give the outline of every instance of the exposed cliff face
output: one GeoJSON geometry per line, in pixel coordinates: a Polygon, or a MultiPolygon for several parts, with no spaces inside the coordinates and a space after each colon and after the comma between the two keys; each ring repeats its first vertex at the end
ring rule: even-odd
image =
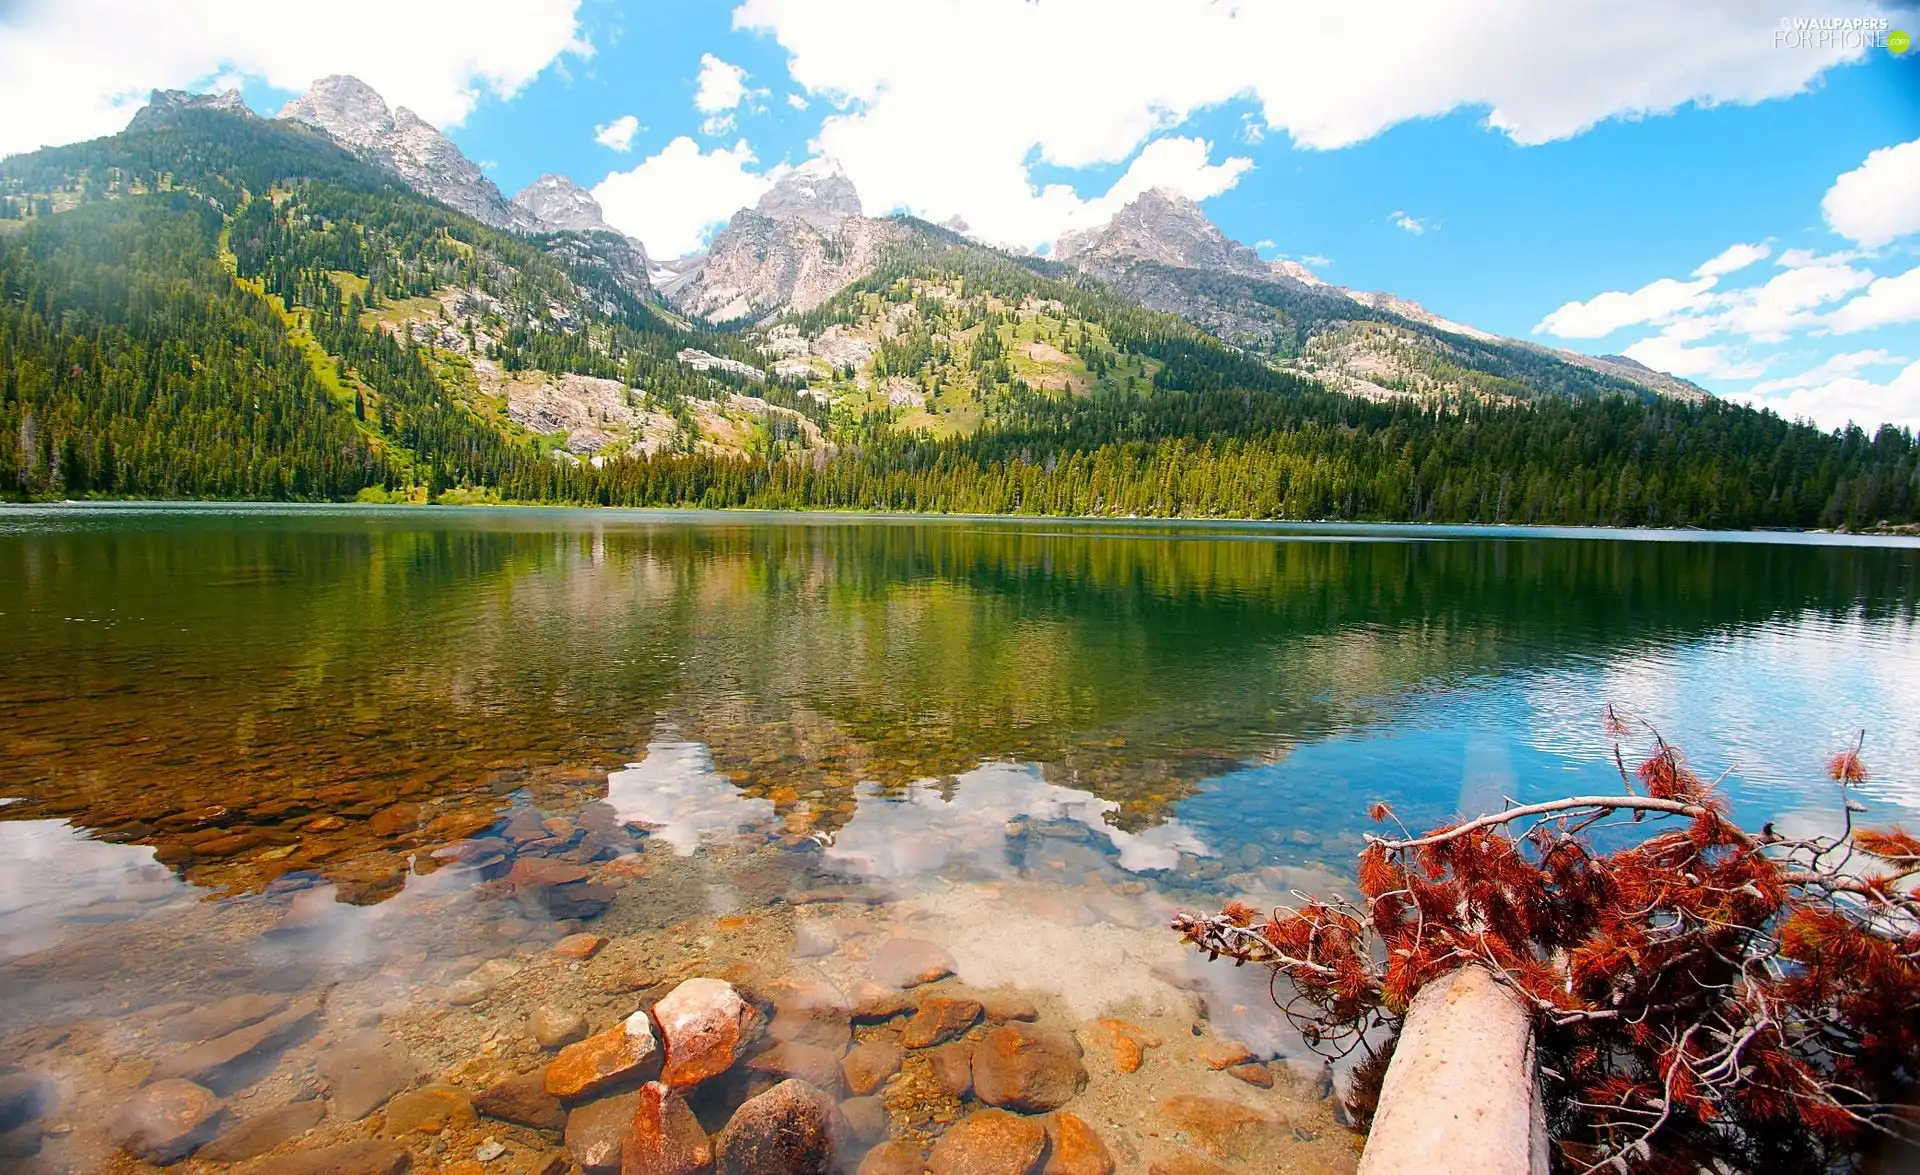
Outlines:
{"type": "Polygon", "coordinates": [[[715,240],[708,253],[662,289],[677,308],[690,315],[718,323],[746,320],[759,321],[787,310],[807,311],[873,270],[887,246],[909,231],[895,222],[854,217],[842,219],[835,234],[825,234],[803,218],[775,220],[755,211],[741,210],[715,240]]]}
{"type": "Polygon", "coordinates": [[[161,125],[180,111],[202,109],[223,111],[251,116],[252,112],[244,103],[239,92],[233,88],[217,94],[201,94],[184,91],[155,89],[151,91],[149,102],[135,113],[126,127],[127,132],[149,130],[161,125]]]}
{"type": "Polygon", "coordinates": [[[1153,189],[1140,195],[1101,227],[1065,234],[1054,245],[1052,257],[1084,269],[1099,271],[1147,261],[1174,267],[1233,273],[1259,278],[1276,276],[1270,266],[1251,248],[1227,237],[1193,201],[1165,189],[1153,189]]]}
{"type": "Polygon", "coordinates": [[[540,224],[550,229],[584,231],[600,230],[613,231],[605,221],[601,207],[590,193],[564,176],[547,173],[515,195],[512,202],[540,224]]]}
{"type": "Polygon", "coordinates": [[[527,211],[507,201],[490,179],[445,136],[405,107],[391,110],[377,92],[356,78],[337,75],[317,80],[306,94],[289,102],[279,115],[320,128],[357,154],[395,172],[411,187],[493,227],[537,232],[541,226],[527,211]]]}
{"type": "Polygon", "coordinates": [[[786,310],[809,310],[873,270],[886,246],[910,231],[896,222],[862,217],[860,199],[850,180],[830,161],[814,160],[788,174],[761,199],[755,209],[739,211],[706,252],[656,269],[656,286],[680,311],[715,322],[760,321],[786,310]]]}

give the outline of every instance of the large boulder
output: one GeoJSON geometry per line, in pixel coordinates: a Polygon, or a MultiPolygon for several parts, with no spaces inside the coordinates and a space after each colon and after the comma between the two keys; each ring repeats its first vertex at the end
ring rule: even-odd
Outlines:
{"type": "Polygon", "coordinates": [[[114,1140],[129,1154],[146,1162],[163,1165],[178,1161],[215,1135],[226,1106],[208,1089],[182,1078],[167,1078],[142,1087],[123,1107],[113,1127],[114,1140]]]}
{"type": "Polygon", "coordinates": [[[680,983],[653,1007],[666,1048],[661,1080],[675,1088],[687,1088],[729,1070],[755,1036],[759,1016],[730,983],[715,978],[693,978],[680,983]]]}
{"type": "Polygon", "coordinates": [[[638,1084],[659,1075],[663,1061],[662,1050],[645,1009],[633,1013],[621,1024],[564,1048],[546,1071],[546,1090],[563,1101],[583,1098],[624,1085],[638,1084]]]}
{"type": "Polygon", "coordinates": [[[657,1080],[642,1086],[623,1141],[621,1175],[697,1175],[710,1169],[713,1158],[713,1145],[680,1093],[657,1080]]]}
{"type": "Polygon", "coordinates": [[[932,1175],[1025,1175],[1037,1167],[1046,1149],[1046,1132],[1038,1121],[997,1109],[989,1109],[976,1112],[954,1124],[937,1141],[927,1159],[927,1166],[932,1175]]]}
{"type": "Polygon", "coordinates": [[[835,1141],[847,1130],[833,1097],[797,1079],[789,1079],[741,1104],[714,1140],[716,1175],[826,1175],[834,1166],[835,1141]]]}

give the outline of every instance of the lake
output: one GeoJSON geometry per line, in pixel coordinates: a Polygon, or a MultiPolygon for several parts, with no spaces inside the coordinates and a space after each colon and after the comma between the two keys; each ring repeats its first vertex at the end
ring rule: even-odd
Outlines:
{"type": "Polygon", "coordinates": [[[952,1051],[1030,1017],[1072,1077],[1066,1109],[1088,1123],[1123,1171],[1190,1151],[1237,1170],[1351,1170],[1357,1143],[1323,1104],[1319,1064],[1272,1006],[1263,976],[1185,957],[1165,919],[1239,894],[1261,904],[1345,886],[1377,799],[1411,826],[1620,783],[1600,718],[1607,703],[1658,728],[1726,791],[1739,818],[1811,832],[1841,819],[1823,762],[1864,730],[1869,823],[1920,820],[1920,540],[1821,536],[422,508],[0,507],[0,1119],[0,1152],[57,1171],[134,1170],[119,1116],[159,1079],[191,1080],[215,1098],[150,1159],[218,1137],[175,1170],[382,1135],[418,1168],[547,1171],[564,1145],[601,1161],[625,1103],[576,1100],[564,1137],[554,1107],[513,1117],[502,1089],[547,1064],[556,1043],[614,1026],[691,976],[726,977],[771,1015],[773,1048],[702,1088],[693,1110],[714,1131],[742,1097],[784,1076],[806,1076],[844,1099],[851,1148],[886,1136],[926,1144],[978,1101],[952,1051]],[[929,992],[984,1005],[940,1048],[911,1046],[929,992]],[[1272,1114],[1229,1131],[1190,1108],[1209,1098],[1272,1114]]]}

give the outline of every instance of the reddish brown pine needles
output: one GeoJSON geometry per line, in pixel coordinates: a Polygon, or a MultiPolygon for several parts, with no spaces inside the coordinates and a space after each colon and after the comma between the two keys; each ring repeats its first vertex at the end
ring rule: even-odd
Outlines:
{"type": "MultiPolygon", "coordinates": [[[[1920,1079],[1920,840],[1903,830],[1854,831],[1851,787],[1867,779],[1858,742],[1828,763],[1844,804],[1840,834],[1796,839],[1745,831],[1728,818],[1724,802],[1651,727],[1653,750],[1630,777],[1618,742],[1630,729],[1611,706],[1605,714],[1626,793],[1519,806],[1413,837],[1371,837],[1358,865],[1359,900],[1314,899],[1267,914],[1235,901],[1213,916],[1178,915],[1172,926],[1201,950],[1273,968],[1276,997],[1313,1045],[1336,1054],[1371,1045],[1391,1034],[1420,986],[1467,963],[1484,964],[1534,1008],[1560,1168],[1576,1171],[1694,1171],[1716,1156],[1760,1170],[1824,1164],[1859,1149],[1871,1134],[1913,1133],[1893,1104],[1920,1079]],[[1597,829],[1650,818],[1673,822],[1627,848],[1604,854],[1588,838],[1597,829]]],[[[1385,804],[1369,811],[1376,823],[1393,818],[1385,804]]]]}

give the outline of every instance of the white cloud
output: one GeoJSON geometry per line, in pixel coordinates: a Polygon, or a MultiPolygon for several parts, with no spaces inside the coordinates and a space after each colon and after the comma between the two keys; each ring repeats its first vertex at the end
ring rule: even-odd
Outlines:
{"type": "Polygon", "coordinates": [[[1306,14],[1283,0],[972,0],[744,0],[734,11],[735,27],[770,34],[788,51],[792,80],[840,108],[821,128],[817,149],[840,160],[872,206],[907,208],[936,221],[959,213],[989,239],[1038,245],[1056,234],[1073,204],[1033,181],[1030,163],[1069,168],[1116,165],[1199,110],[1238,100],[1253,103],[1263,124],[1310,148],[1333,148],[1363,140],[1397,123],[1469,107],[1484,108],[1488,123],[1523,144],[1569,137],[1601,120],[1667,111],[1687,103],[1749,102],[1801,92],[1830,67],[1865,50],[1778,50],[1748,0],[1583,0],[1525,6],[1494,0],[1440,6],[1421,0],[1387,0],[1306,14]],[[1020,85],[982,84],[981,61],[1020,85]]]}
{"type": "Polygon", "coordinates": [[[1816,308],[1841,298],[1874,280],[1872,273],[1842,264],[1809,264],[1781,272],[1762,285],[1722,294],[1717,301],[1728,309],[1701,324],[1710,330],[1745,335],[1758,342],[1780,342],[1792,331],[1817,325],[1816,308]]]}
{"type": "Polygon", "coordinates": [[[771,185],[773,178],[750,170],[756,159],[745,139],[730,149],[718,148],[703,152],[692,138],[680,135],[660,152],[627,171],[611,173],[591,190],[609,224],[642,241],[653,257],[670,258],[692,253],[704,246],[710,230],[726,221],[736,210],[753,204],[771,185]]]}
{"type": "Polygon", "coordinates": [[[1401,210],[1397,210],[1390,214],[1389,219],[1395,226],[1413,235],[1423,235],[1432,227],[1436,227],[1427,222],[1411,216],[1401,210]]]}
{"type": "Polygon", "coordinates": [[[702,114],[713,115],[738,107],[747,95],[746,79],[748,75],[743,68],[725,61],[710,53],[702,55],[694,105],[702,114]]]}
{"type": "Polygon", "coordinates": [[[608,124],[596,126],[595,141],[617,152],[626,152],[630,150],[635,135],[644,129],[635,115],[627,114],[618,117],[608,124]]]}
{"type": "Polygon", "coordinates": [[[1770,408],[1787,419],[1811,419],[1824,428],[1836,428],[1852,421],[1870,432],[1884,422],[1920,431],[1920,362],[1910,363],[1886,383],[1877,383],[1850,374],[1808,387],[1797,388],[1780,395],[1735,392],[1729,397],[1760,407],[1770,408]]]}
{"type": "Polygon", "coordinates": [[[797,111],[804,111],[809,108],[809,104],[806,98],[797,92],[787,95],[786,100],[787,104],[793,109],[797,111]]]}
{"type": "Polygon", "coordinates": [[[1163,189],[1199,202],[1234,187],[1242,175],[1253,167],[1252,159],[1231,156],[1217,165],[1209,163],[1213,144],[1201,138],[1167,137],[1150,141],[1103,197],[1083,202],[1064,189],[1057,206],[1065,207],[1071,199],[1072,207],[1064,227],[1077,228],[1103,224],[1128,203],[1150,189],[1163,189]]]}
{"type": "Polygon", "coordinates": [[[1617,291],[1604,292],[1586,301],[1569,301],[1549,314],[1533,328],[1534,333],[1545,332],[1563,338],[1577,339],[1600,338],[1626,326],[1658,322],[1703,305],[1706,294],[1717,282],[1710,276],[1689,283],[1663,277],[1631,292],[1617,291]]]}
{"type": "Polygon", "coordinates": [[[1871,249],[1920,230],[1920,139],[1871,152],[1861,166],[1838,177],[1821,202],[1826,222],[1834,231],[1871,249]]]}
{"type": "Polygon", "coordinates": [[[1695,269],[1692,275],[1697,278],[1718,277],[1738,271],[1768,257],[1771,253],[1771,245],[1764,243],[1748,244],[1736,243],[1695,269]]]}
{"type": "Polygon", "coordinates": [[[1271,250],[1277,247],[1277,243],[1270,239],[1263,239],[1255,243],[1255,250],[1271,250]]]}
{"type": "Polygon", "coordinates": [[[1752,379],[1762,374],[1768,365],[1768,360],[1748,360],[1726,345],[1689,346],[1688,330],[1671,329],[1633,344],[1624,350],[1623,354],[1655,370],[1686,378],[1701,377],[1732,380],[1752,379]]]}
{"type": "Polygon", "coordinates": [[[1748,389],[1747,395],[1763,397],[1781,392],[1813,387],[1827,383],[1838,377],[1852,374],[1864,367],[1893,365],[1908,362],[1905,358],[1894,355],[1882,348],[1832,355],[1815,367],[1795,375],[1766,381],[1748,389]]]}
{"type": "Polygon", "coordinates": [[[1309,254],[1299,258],[1303,263],[1317,268],[1331,266],[1333,263],[1331,259],[1325,256],[1314,254],[1309,254]]]}
{"type": "Polygon", "coordinates": [[[508,100],[562,54],[589,55],[576,18],[580,0],[338,0],[317,20],[311,6],[286,0],[183,0],[130,4],[120,0],[61,0],[3,7],[8,14],[0,26],[0,155],[112,133],[120,129],[152,88],[194,88],[218,77],[258,79],[275,88],[302,92],[316,77],[350,73],[439,126],[461,123],[485,94],[508,100]]]}
{"type": "Polygon", "coordinates": [[[1841,306],[1828,320],[1833,332],[1846,334],[1891,324],[1920,321],[1920,266],[1898,275],[1873,280],[1864,293],[1841,306]]]}

